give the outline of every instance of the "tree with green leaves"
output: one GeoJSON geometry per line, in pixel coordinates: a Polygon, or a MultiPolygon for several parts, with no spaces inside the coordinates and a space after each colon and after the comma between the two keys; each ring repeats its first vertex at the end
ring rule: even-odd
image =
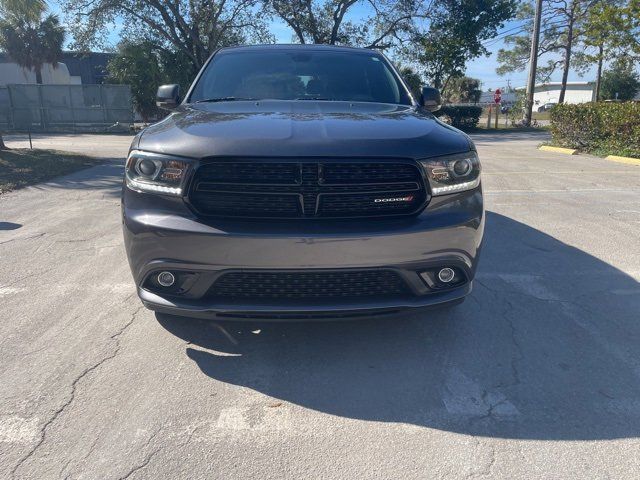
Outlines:
{"type": "Polygon", "coordinates": [[[595,92],[595,99],[597,102],[600,98],[601,81],[603,64],[606,57],[611,54],[610,49],[610,41],[619,29],[613,24],[618,22],[616,17],[611,15],[613,10],[617,10],[619,6],[612,3],[599,2],[588,13],[584,23],[583,32],[582,44],[584,48],[576,53],[573,60],[573,65],[578,73],[582,75],[586,71],[590,70],[593,64],[597,64],[595,92]]]}
{"type": "Polygon", "coordinates": [[[148,40],[138,41],[124,40],[118,44],[116,55],[108,64],[108,82],[113,83],[131,85],[132,99],[136,110],[141,116],[144,122],[148,122],[157,116],[160,112],[155,103],[157,87],[166,83],[178,83],[183,91],[187,90],[191,79],[188,75],[190,68],[190,59],[178,52],[168,50],[148,40]]]}
{"type": "Polygon", "coordinates": [[[415,28],[414,20],[425,17],[430,7],[430,3],[423,0],[263,0],[267,10],[291,28],[295,41],[303,44],[310,43],[353,45],[381,49],[390,48],[393,44],[406,39],[415,28]],[[357,22],[349,19],[349,14],[362,5],[371,6],[372,13],[368,18],[357,22]]]}
{"type": "Polygon", "coordinates": [[[423,84],[423,80],[421,76],[413,67],[408,66],[404,66],[399,69],[399,72],[403,78],[405,82],[409,88],[413,96],[416,101],[420,98],[421,94],[421,89],[423,84]]]}
{"type": "Polygon", "coordinates": [[[191,76],[195,75],[214,51],[221,47],[257,41],[267,42],[272,40],[272,35],[268,32],[265,13],[260,9],[261,0],[96,0],[89,2],[85,0],[60,0],[67,12],[75,42],[74,47],[84,50],[106,46],[108,29],[118,20],[124,21],[123,37],[135,41],[150,41],[168,51],[176,52],[189,59],[191,76]]]}
{"type": "Polygon", "coordinates": [[[623,48],[631,55],[633,55],[634,61],[640,61],[640,0],[629,0],[619,13],[622,19],[623,27],[626,36],[622,38],[617,47],[619,48],[623,48]]]}
{"type": "Polygon", "coordinates": [[[46,64],[56,65],[61,56],[65,33],[56,15],[48,14],[45,3],[38,0],[1,0],[0,5],[0,48],[6,52],[10,59],[23,68],[31,70],[35,73],[37,83],[42,85],[42,67],[46,64]]]}
{"type": "Polygon", "coordinates": [[[600,99],[601,82],[604,60],[613,61],[619,58],[623,58],[636,61],[640,60],[640,43],[638,39],[640,35],[640,0],[610,0],[600,2],[590,9],[583,25],[582,44],[582,49],[576,52],[573,65],[580,75],[586,72],[595,64],[597,64],[595,96],[596,100],[600,99]]]}
{"type": "MultiPolygon", "coordinates": [[[[539,64],[536,73],[537,80],[548,81],[551,76],[558,68],[562,69],[562,84],[558,102],[563,104],[568,76],[572,63],[574,51],[579,44],[584,33],[584,26],[591,10],[603,0],[543,0],[538,57],[547,60],[546,65],[539,64]]],[[[531,34],[533,22],[533,6],[531,1],[526,1],[520,4],[517,18],[524,21],[522,28],[516,33],[505,37],[504,41],[508,48],[500,49],[498,53],[498,61],[500,65],[496,70],[498,74],[503,75],[511,72],[524,70],[528,65],[531,48],[531,34]]]]}
{"type": "Polygon", "coordinates": [[[158,111],[155,102],[157,87],[166,81],[160,65],[158,54],[150,42],[135,43],[128,41],[123,41],[118,46],[117,55],[108,63],[108,82],[126,84],[131,85],[132,99],[135,108],[140,114],[144,122],[148,122],[153,117],[157,115],[158,111]]]}
{"type": "Polygon", "coordinates": [[[601,97],[604,100],[620,100],[625,101],[633,99],[640,90],[640,76],[635,70],[632,62],[628,59],[620,58],[609,69],[605,70],[602,76],[601,97]]]}
{"type": "Polygon", "coordinates": [[[477,103],[480,99],[482,91],[480,87],[481,83],[480,80],[466,76],[459,76],[451,79],[442,93],[443,98],[446,103],[477,103]]]}
{"type": "Polygon", "coordinates": [[[473,59],[491,54],[483,44],[483,42],[496,36],[499,29],[503,27],[505,22],[514,17],[516,10],[516,0],[444,0],[439,2],[437,8],[431,12],[431,21],[427,32],[415,36],[412,51],[408,54],[415,58],[416,62],[423,66],[425,75],[432,86],[442,89],[446,88],[450,78],[464,76],[467,62],[473,59]]]}
{"type": "Polygon", "coordinates": [[[625,57],[636,62],[640,61],[640,0],[607,0],[602,8],[595,11],[592,17],[592,28],[596,29],[596,34],[602,35],[609,49],[609,53],[616,58],[621,57],[625,57]],[[608,23],[608,36],[606,33],[608,23]]]}
{"type": "Polygon", "coordinates": [[[0,18],[20,17],[39,18],[42,11],[46,10],[47,6],[45,0],[0,0],[0,18]]]}

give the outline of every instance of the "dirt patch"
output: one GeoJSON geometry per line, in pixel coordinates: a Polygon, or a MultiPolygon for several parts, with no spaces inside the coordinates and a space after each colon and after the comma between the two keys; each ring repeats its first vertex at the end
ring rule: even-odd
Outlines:
{"type": "Polygon", "coordinates": [[[43,182],[53,178],[71,173],[75,171],[102,163],[102,160],[79,154],[47,149],[12,149],[8,150],[0,150],[0,194],[30,185],[43,182]]]}

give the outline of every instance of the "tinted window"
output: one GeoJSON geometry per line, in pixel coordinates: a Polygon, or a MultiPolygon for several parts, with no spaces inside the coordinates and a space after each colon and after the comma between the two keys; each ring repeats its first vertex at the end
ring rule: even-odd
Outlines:
{"type": "Polygon", "coordinates": [[[233,97],[239,98],[292,100],[297,99],[312,99],[410,104],[410,99],[383,58],[375,54],[354,52],[306,51],[302,52],[257,50],[252,52],[223,52],[214,57],[198,82],[191,96],[190,102],[212,98],[233,97]]]}

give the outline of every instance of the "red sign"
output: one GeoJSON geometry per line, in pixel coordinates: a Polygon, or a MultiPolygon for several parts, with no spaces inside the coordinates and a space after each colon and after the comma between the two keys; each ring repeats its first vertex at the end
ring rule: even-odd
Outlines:
{"type": "Polygon", "coordinates": [[[494,95],[494,102],[497,104],[501,102],[501,91],[499,88],[495,90],[494,95]]]}

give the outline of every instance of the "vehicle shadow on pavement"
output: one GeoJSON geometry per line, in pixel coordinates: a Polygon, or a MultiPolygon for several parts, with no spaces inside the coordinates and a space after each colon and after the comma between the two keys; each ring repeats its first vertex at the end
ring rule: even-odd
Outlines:
{"type": "Polygon", "coordinates": [[[636,280],[602,261],[537,230],[499,214],[488,212],[484,251],[473,294],[456,309],[409,316],[342,322],[300,323],[215,322],[157,315],[158,321],[169,332],[189,342],[185,353],[206,375],[217,381],[249,388],[288,403],[332,415],[370,421],[397,422],[461,433],[494,437],[533,439],[607,439],[640,436],[640,321],[640,286],[636,280]]]}
{"type": "Polygon", "coordinates": [[[103,164],[83,169],[30,187],[30,188],[42,190],[51,189],[80,190],[103,190],[105,195],[117,197],[121,196],[121,191],[124,172],[124,164],[122,159],[105,159],[105,163],[103,164]]]}

